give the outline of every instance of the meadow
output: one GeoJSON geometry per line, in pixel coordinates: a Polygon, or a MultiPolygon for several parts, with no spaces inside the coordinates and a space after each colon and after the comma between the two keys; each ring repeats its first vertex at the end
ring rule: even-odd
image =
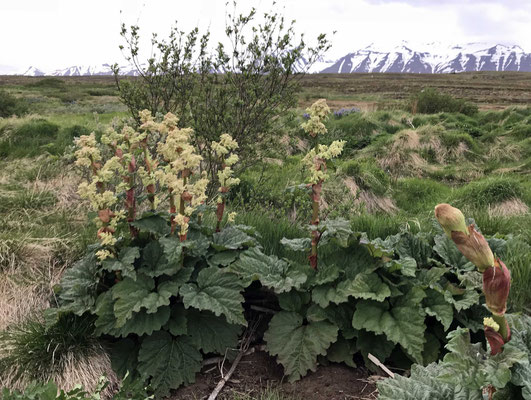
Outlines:
{"type": "MultiPolygon", "coordinates": [[[[369,241],[402,233],[434,235],[438,228],[433,210],[438,203],[451,203],[472,218],[485,236],[506,241],[502,253],[513,279],[508,305],[509,312],[531,314],[531,108],[531,73],[467,73],[442,75],[373,74],[334,75],[306,75],[302,80],[297,106],[284,115],[278,125],[282,135],[259,159],[236,172],[241,182],[231,190],[227,203],[228,211],[237,212],[236,223],[254,227],[264,253],[304,261],[307,256],[281,246],[281,238],[300,238],[312,217],[312,204],[305,186],[301,161],[311,145],[301,127],[306,107],[324,97],[333,112],[326,124],[329,133],[322,140],[323,145],[344,139],[343,153],[329,164],[329,179],[323,188],[320,206],[324,219],[346,218],[353,232],[365,232],[369,241]],[[413,97],[428,86],[477,106],[479,110],[469,115],[459,112],[418,113],[412,102],[413,97]]],[[[121,103],[112,77],[0,77],[0,89],[25,102],[28,112],[25,116],[0,118],[0,341],[26,350],[0,354],[0,386],[20,388],[39,377],[49,378],[49,351],[44,352],[39,313],[56,303],[56,290],[64,271],[80,258],[95,237],[97,229],[87,217],[88,205],[76,193],[81,178],[74,164],[74,138],[93,132],[100,136],[106,126],[130,115],[126,107],[121,103]],[[12,366],[19,363],[34,371],[25,372],[12,366]],[[26,335],[12,336],[18,330],[26,335]]],[[[301,395],[304,386],[317,390],[311,375],[297,383],[267,389],[268,382],[283,379],[271,360],[250,354],[257,375],[264,374],[264,382],[243,370],[223,396],[228,399],[291,399],[301,395]]],[[[57,364],[56,382],[61,388],[77,383],[94,389],[95,376],[113,376],[108,355],[94,333],[83,349],[64,362],[77,368],[57,364]]],[[[340,392],[357,390],[355,398],[375,398],[375,387],[364,367],[354,371],[355,377],[334,365],[317,372],[329,385],[328,398],[344,398],[340,392]]],[[[173,398],[199,398],[211,391],[218,373],[210,371],[194,386],[180,390],[173,398]]],[[[64,321],[73,342],[89,328],[64,321]]],[[[49,333],[51,339],[62,343],[57,347],[67,352],[70,345],[60,334],[49,333]]],[[[340,260],[346,255],[330,253],[326,256],[340,260]]],[[[205,221],[214,221],[214,215],[205,215],[205,221]]]]}

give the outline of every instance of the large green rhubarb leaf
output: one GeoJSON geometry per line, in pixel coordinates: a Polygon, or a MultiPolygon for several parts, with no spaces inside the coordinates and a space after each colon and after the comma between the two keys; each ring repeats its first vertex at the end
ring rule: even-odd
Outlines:
{"type": "Polygon", "coordinates": [[[368,300],[363,300],[358,303],[353,318],[352,324],[355,329],[364,329],[379,334],[385,334],[390,341],[401,345],[417,362],[422,362],[422,353],[424,346],[425,339],[424,334],[426,327],[424,323],[425,316],[425,312],[419,305],[423,295],[422,291],[412,289],[408,294],[399,299],[399,300],[392,308],[387,301],[382,303],[368,300]]]}
{"type": "Polygon", "coordinates": [[[167,323],[170,316],[170,308],[166,306],[159,307],[155,313],[147,313],[144,308],[138,312],[133,312],[130,317],[123,326],[118,327],[116,317],[114,311],[114,302],[111,291],[107,291],[99,296],[97,300],[95,312],[98,317],[95,322],[95,333],[98,335],[106,334],[118,337],[120,336],[125,337],[130,334],[136,334],[140,336],[146,334],[150,334],[159,329],[167,323]]]}
{"type": "Polygon", "coordinates": [[[158,308],[164,305],[169,305],[169,299],[171,295],[171,291],[166,291],[162,293],[154,292],[155,284],[154,280],[146,276],[139,276],[136,281],[130,278],[126,278],[115,285],[112,290],[112,296],[115,301],[114,307],[114,311],[117,321],[117,327],[122,327],[131,316],[135,312],[145,309],[148,314],[156,312],[158,308]]]}
{"type": "Polygon", "coordinates": [[[344,280],[335,286],[330,284],[317,287],[312,291],[312,297],[313,301],[323,308],[327,307],[331,303],[340,304],[348,301],[349,297],[364,299],[372,299],[381,302],[391,295],[391,291],[388,285],[384,283],[376,273],[361,273],[351,280],[344,280]]]}
{"type": "Polygon", "coordinates": [[[206,353],[215,353],[223,355],[227,349],[237,347],[239,335],[242,329],[241,325],[229,324],[224,317],[218,317],[207,311],[198,311],[194,309],[187,310],[188,329],[188,333],[194,346],[206,353]]]}
{"type": "Polygon", "coordinates": [[[465,389],[457,384],[448,384],[437,379],[441,367],[436,364],[431,364],[426,367],[417,365],[413,365],[411,369],[411,376],[408,378],[396,374],[394,378],[385,379],[378,382],[379,400],[483,400],[482,391],[478,389],[473,390],[465,389]]]}
{"type": "Polygon", "coordinates": [[[239,260],[230,265],[230,269],[241,277],[246,287],[254,280],[260,280],[261,284],[272,289],[277,293],[289,292],[293,288],[298,289],[306,282],[307,276],[303,270],[273,255],[269,256],[262,253],[256,246],[240,254],[239,260]]]}
{"type": "Polygon", "coordinates": [[[179,262],[169,263],[164,253],[162,245],[157,241],[152,241],[145,246],[142,252],[142,259],[140,272],[150,277],[157,277],[163,275],[173,275],[181,268],[181,264],[179,262]]]}
{"type": "Polygon", "coordinates": [[[289,377],[289,381],[294,381],[305,375],[310,370],[315,371],[317,364],[317,357],[320,355],[325,355],[327,350],[337,337],[338,327],[325,321],[303,324],[303,320],[302,316],[296,313],[283,311],[276,314],[270,322],[268,331],[264,334],[264,338],[267,343],[267,349],[270,354],[278,357],[278,361],[283,365],[285,372],[289,377]]]}
{"type": "Polygon", "coordinates": [[[448,330],[453,320],[453,309],[452,305],[447,302],[444,295],[437,291],[432,289],[426,290],[427,297],[423,300],[423,304],[425,308],[427,314],[434,317],[441,322],[445,330],[448,330]]]}
{"type": "Polygon", "coordinates": [[[349,366],[355,368],[356,364],[353,359],[353,357],[356,352],[356,346],[353,340],[347,340],[340,336],[337,341],[332,344],[329,348],[327,352],[327,357],[329,361],[337,363],[344,363],[349,366]]]}
{"type": "Polygon", "coordinates": [[[180,264],[181,262],[183,251],[183,243],[177,237],[173,236],[163,237],[159,241],[163,249],[164,254],[169,264],[180,264]]]}
{"type": "Polygon", "coordinates": [[[479,302],[480,295],[477,291],[473,290],[469,290],[457,287],[451,283],[447,283],[444,293],[444,297],[447,302],[453,305],[455,309],[459,312],[463,310],[467,309],[475,305],[479,302]]]}
{"type": "Polygon", "coordinates": [[[310,250],[311,248],[311,239],[309,238],[302,238],[288,239],[284,237],[284,238],[281,239],[280,243],[286,248],[292,251],[301,252],[306,252],[310,250]]]}
{"type": "Polygon", "coordinates": [[[170,227],[167,219],[161,216],[157,215],[150,215],[137,220],[131,223],[132,226],[138,229],[143,232],[147,232],[160,235],[170,234],[170,227]]]}
{"type": "Polygon", "coordinates": [[[324,245],[331,239],[335,240],[339,246],[343,247],[347,247],[349,243],[349,239],[352,234],[351,225],[350,221],[342,218],[338,218],[333,220],[326,220],[320,223],[317,228],[321,232],[323,232],[319,243],[321,246],[324,245]]]}
{"type": "Polygon", "coordinates": [[[121,250],[117,259],[108,259],[102,262],[102,267],[103,269],[110,272],[119,271],[121,272],[122,277],[128,277],[136,281],[136,272],[133,264],[135,260],[140,257],[140,252],[138,247],[126,247],[121,250]]]}
{"type": "Polygon", "coordinates": [[[200,271],[197,278],[197,284],[191,283],[183,285],[180,289],[180,294],[183,298],[183,302],[186,308],[193,307],[200,310],[206,310],[211,311],[217,316],[224,315],[228,322],[237,324],[246,325],[242,304],[244,299],[241,293],[243,287],[241,281],[237,275],[225,269],[221,269],[216,267],[209,267],[200,271]]]}
{"type": "Polygon", "coordinates": [[[402,234],[400,239],[396,245],[396,250],[400,257],[401,258],[411,257],[421,266],[425,266],[429,265],[430,258],[432,254],[432,248],[427,239],[421,234],[413,234],[408,232],[402,234]]]}
{"type": "Polygon", "coordinates": [[[212,247],[219,251],[230,250],[234,250],[242,248],[248,246],[252,246],[256,244],[256,240],[241,230],[233,226],[226,227],[220,232],[214,233],[213,238],[212,247]]]}
{"type": "Polygon", "coordinates": [[[437,254],[442,258],[447,265],[459,268],[460,269],[472,270],[475,268],[473,264],[468,261],[458,249],[454,242],[449,238],[445,235],[439,235],[434,238],[435,244],[434,249],[437,254]]]}
{"type": "Polygon", "coordinates": [[[524,315],[507,315],[507,319],[511,328],[511,341],[505,346],[515,347],[527,355],[527,360],[519,362],[512,368],[512,375],[511,382],[516,385],[522,387],[522,395],[525,400],[531,400],[531,317],[524,315]]]}
{"type": "Polygon", "coordinates": [[[110,357],[112,367],[120,379],[124,377],[129,372],[131,375],[136,369],[139,346],[132,340],[128,338],[124,338],[112,344],[110,357]]]}
{"type": "Polygon", "coordinates": [[[175,389],[184,384],[194,383],[195,378],[195,374],[200,371],[202,358],[201,353],[194,346],[190,337],[186,336],[182,336],[174,338],[168,333],[164,331],[158,331],[143,340],[138,356],[138,370],[144,380],[150,379],[151,385],[159,396],[167,395],[171,389],[175,389]]]}
{"type": "Polygon", "coordinates": [[[400,235],[389,236],[384,240],[378,238],[371,240],[368,237],[366,233],[362,233],[360,238],[359,243],[367,248],[372,256],[376,258],[387,257],[391,257],[394,255],[396,243],[400,240],[400,235]]]}
{"type": "Polygon", "coordinates": [[[445,356],[441,362],[442,370],[439,378],[449,383],[459,382],[464,387],[472,389],[481,388],[491,384],[496,388],[503,388],[511,379],[511,367],[516,364],[529,361],[526,353],[517,348],[517,346],[512,346],[510,342],[505,345],[502,352],[494,356],[488,355],[481,343],[471,344],[469,330],[460,328],[448,334],[449,341],[446,347],[449,351],[445,356]]]}
{"type": "Polygon", "coordinates": [[[87,311],[94,309],[97,295],[97,290],[99,282],[99,269],[94,252],[90,252],[74,264],[71,268],[66,270],[61,281],[61,290],[59,295],[63,308],[67,309],[80,316],[87,311]]]}

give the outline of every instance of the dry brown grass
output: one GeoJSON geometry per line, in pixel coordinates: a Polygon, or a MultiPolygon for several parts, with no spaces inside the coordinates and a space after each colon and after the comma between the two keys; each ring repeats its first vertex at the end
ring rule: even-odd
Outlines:
{"type": "Polygon", "coordinates": [[[10,264],[5,264],[0,273],[0,330],[6,329],[9,325],[19,323],[32,315],[49,307],[50,301],[53,297],[53,286],[58,284],[64,268],[54,260],[53,249],[47,246],[32,244],[26,244],[10,257],[10,264]]]}
{"type": "Polygon", "coordinates": [[[355,198],[355,204],[359,206],[364,206],[366,211],[369,213],[374,213],[383,212],[389,214],[395,214],[399,209],[390,198],[382,196],[378,196],[369,191],[360,190],[353,178],[348,177],[343,179],[344,184],[355,198]]]}
{"type": "Polygon", "coordinates": [[[519,199],[510,199],[498,204],[488,206],[488,214],[492,217],[504,217],[522,215],[529,213],[529,207],[523,202],[519,199]]]}
{"type": "Polygon", "coordinates": [[[388,171],[394,176],[402,175],[405,171],[409,175],[420,176],[428,163],[416,153],[421,148],[419,135],[416,131],[410,130],[404,130],[397,134],[390,149],[384,156],[379,158],[379,163],[382,169],[388,171]]]}

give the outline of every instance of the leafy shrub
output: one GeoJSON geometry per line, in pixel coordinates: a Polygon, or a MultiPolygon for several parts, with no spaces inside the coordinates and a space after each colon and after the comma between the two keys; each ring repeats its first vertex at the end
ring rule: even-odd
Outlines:
{"type": "MultiPolygon", "coordinates": [[[[354,355],[359,353],[366,358],[369,352],[391,364],[405,356],[422,363],[437,360],[443,338],[440,333],[449,329],[457,320],[464,321],[470,307],[474,308],[473,314],[481,309],[474,304],[479,300],[478,285],[473,283],[475,272],[464,273],[468,278],[461,275],[470,265],[443,235],[435,237],[435,247],[426,235],[406,232],[383,239],[370,240],[363,234],[357,241],[345,220],[323,222],[319,229],[326,233],[329,251],[324,243],[320,253],[323,261],[318,271],[306,270],[307,279],[300,287],[278,295],[280,311],[274,316],[264,337],[269,352],[277,357],[292,381],[315,369],[317,355],[326,355],[330,361],[352,364],[354,355]]],[[[310,242],[306,239],[283,239],[284,245],[293,251],[308,252],[310,242]]]]}
{"type": "Polygon", "coordinates": [[[327,127],[329,131],[327,135],[322,138],[321,142],[327,146],[335,140],[342,140],[346,141],[344,148],[344,154],[348,154],[357,149],[361,149],[369,145],[372,141],[378,125],[361,113],[354,113],[338,119],[334,118],[329,120],[327,127]]]}
{"type": "Polygon", "coordinates": [[[442,93],[433,88],[426,88],[411,98],[409,107],[412,112],[417,112],[427,114],[433,114],[441,112],[458,112],[467,115],[475,115],[478,111],[478,106],[460,99],[455,99],[450,95],[442,93]]]}
{"type": "Polygon", "coordinates": [[[28,112],[28,105],[26,101],[17,98],[11,95],[7,92],[3,90],[0,90],[0,118],[5,118],[13,116],[22,116],[28,112]]]}
{"type": "MultiPolygon", "coordinates": [[[[271,148],[270,142],[278,139],[279,131],[274,129],[274,120],[296,105],[299,77],[331,46],[324,34],[319,35],[313,48],[296,35],[294,21],[287,23],[283,16],[274,11],[264,14],[261,22],[257,22],[257,10],[253,8],[245,15],[236,15],[236,2],[234,2],[234,11],[227,14],[226,42],[232,46],[228,50],[221,42],[211,51],[209,31],[201,36],[197,27],[187,34],[174,27],[166,41],[153,38],[153,46],[158,52],[145,62],[139,59],[139,26],[131,26],[129,30],[123,25],[121,33],[126,43],[129,60],[140,69],[138,80],[118,80],[118,70],[115,65],[116,82],[121,99],[137,121],[139,110],[148,109],[154,115],[158,112],[178,114],[181,119],[179,126],[191,126],[194,130],[194,142],[207,163],[211,160],[209,143],[218,139],[223,132],[229,132],[240,145],[239,154],[244,163],[253,162],[256,156],[271,148]],[[301,67],[299,63],[302,56],[309,62],[301,67]]],[[[209,165],[206,171],[216,173],[215,165],[209,165]]]]}

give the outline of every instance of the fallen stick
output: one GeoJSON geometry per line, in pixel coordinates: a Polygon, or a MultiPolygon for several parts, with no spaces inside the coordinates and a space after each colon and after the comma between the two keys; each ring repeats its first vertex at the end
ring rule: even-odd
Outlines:
{"type": "Polygon", "coordinates": [[[258,325],[260,320],[258,319],[246,330],[241,340],[240,345],[240,349],[238,354],[231,366],[227,374],[223,374],[223,364],[226,357],[224,357],[221,367],[221,373],[222,379],[218,383],[213,391],[208,398],[208,400],[215,400],[227,382],[231,377],[240,361],[245,354],[255,352],[254,348],[249,349],[251,339],[258,325]]]}
{"type": "Polygon", "coordinates": [[[395,376],[394,373],[387,368],[380,360],[370,353],[368,353],[368,358],[376,365],[380,368],[392,378],[396,377],[395,376]]]}
{"type": "Polygon", "coordinates": [[[236,358],[232,364],[230,369],[218,383],[214,390],[213,391],[208,398],[208,400],[215,400],[221,391],[236,369],[236,368],[238,364],[242,358],[245,352],[242,348],[238,354],[236,358]]]}

